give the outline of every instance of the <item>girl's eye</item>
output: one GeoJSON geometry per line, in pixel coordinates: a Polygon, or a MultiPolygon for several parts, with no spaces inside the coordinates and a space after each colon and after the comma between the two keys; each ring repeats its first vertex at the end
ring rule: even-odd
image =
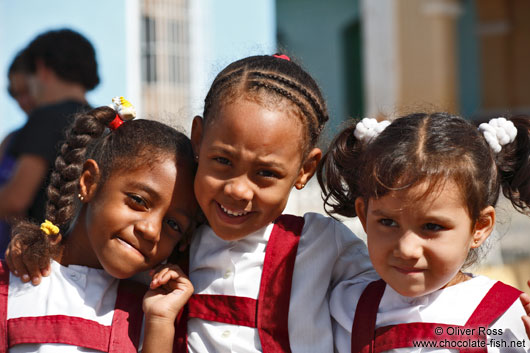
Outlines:
{"type": "Polygon", "coordinates": [[[428,223],[424,225],[424,229],[428,231],[436,232],[444,229],[446,228],[442,226],[434,223],[428,223]]]}
{"type": "Polygon", "coordinates": [[[258,175],[263,177],[270,178],[278,178],[278,175],[275,173],[269,170],[262,170],[258,172],[258,175]]]}
{"type": "Polygon", "coordinates": [[[222,157],[215,157],[214,160],[221,164],[226,165],[230,165],[230,161],[226,158],[222,157]]]}
{"type": "Polygon", "coordinates": [[[131,200],[134,206],[140,207],[147,208],[147,203],[141,196],[134,194],[129,194],[128,196],[130,200],[131,200]]]}
{"type": "Polygon", "coordinates": [[[182,230],[180,226],[176,221],[171,219],[167,219],[166,222],[171,229],[179,233],[182,233],[182,230]]]}
{"type": "Polygon", "coordinates": [[[387,219],[383,218],[378,221],[380,224],[386,227],[393,227],[397,226],[397,224],[394,220],[390,219],[387,219]]]}

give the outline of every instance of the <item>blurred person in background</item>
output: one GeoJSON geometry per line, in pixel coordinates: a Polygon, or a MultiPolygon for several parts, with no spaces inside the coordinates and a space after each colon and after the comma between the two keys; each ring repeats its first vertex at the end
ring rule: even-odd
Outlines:
{"type": "MultiPolygon", "coordinates": [[[[28,217],[36,221],[42,221],[45,213],[45,189],[60,143],[64,138],[64,131],[73,115],[90,108],[86,99],[86,92],[96,87],[99,81],[95,51],[91,43],[83,35],[68,29],[58,29],[39,34],[20,54],[23,74],[12,81],[10,75],[10,91],[23,110],[29,113],[26,124],[10,136],[3,155],[9,155],[13,159],[8,179],[0,185],[0,220],[7,221],[16,217],[28,217]]],[[[0,238],[0,247],[4,240],[0,238]]],[[[3,258],[4,249],[0,249],[3,258]]]]}
{"type": "MultiPolygon", "coordinates": [[[[24,50],[22,50],[14,58],[8,70],[8,93],[15,100],[27,116],[36,107],[35,98],[31,95],[29,87],[29,71],[24,50]]],[[[15,165],[15,157],[6,152],[20,129],[16,129],[7,135],[0,144],[0,187],[4,184],[11,178],[14,165],[15,165]]],[[[0,258],[3,257],[4,250],[7,245],[9,239],[10,229],[9,224],[5,221],[0,219],[0,258]]]]}

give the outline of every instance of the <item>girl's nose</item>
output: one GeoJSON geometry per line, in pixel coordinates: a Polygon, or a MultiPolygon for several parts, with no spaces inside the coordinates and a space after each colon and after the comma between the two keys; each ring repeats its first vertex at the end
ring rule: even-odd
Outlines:
{"type": "Polygon", "coordinates": [[[421,257],[422,252],[422,248],[420,239],[418,235],[413,232],[409,231],[400,236],[396,245],[393,252],[394,256],[407,260],[417,259],[421,257]]]}
{"type": "Polygon", "coordinates": [[[141,235],[144,239],[154,243],[159,241],[160,237],[161,227],[162,222],[155,219],[153,219],[157,217],[150,217],[152,218],[147,218],[137,222],[135,227],[137,232],[141,235]]]}
{"type": "Polygon", "coordinates": [[[249,181],[244,177],[239,177],[230,181],[226,183],[225,188],[225,193],[234,199],[239,200],[243,200],[248,201],[252,200],[253,196],[253,192],[249,181]]]}

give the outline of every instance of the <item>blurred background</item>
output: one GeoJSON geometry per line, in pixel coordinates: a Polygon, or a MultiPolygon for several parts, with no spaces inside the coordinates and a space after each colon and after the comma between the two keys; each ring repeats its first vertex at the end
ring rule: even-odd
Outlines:
{"type": "MultiPolygon", "coordinates": [[[[160,120],[189,131],[193,116],[202,113],[202,102],[214,75],[233,60],[255,54],[286,53],[310,72],[320,84],[328,103],[331,119],[323,147],[348,117],[393,116],[420,110],[445,110],[478,122],[499,116],[530,112],[530,1],[526,0],[163,0],[24,0],[20,1],[0,0],[0,125],[0,138],[24,124],[26,117],[7,92],[7,70],[15,55],[38,34],[51,29],[69,28],[79,32],[92,42],[96,50],[101,84],[86,95],[92,106],[107,105],[113,96],[123,95],[136,105],[140,116],[160,120]]],[[[491,251],[478,270],[527,291],[526,280],[530,278],[530,219],[510,211],[511,207],[503,201],[499,207],[499,220],[491,251]]],[[[286,212],[301,214],[307,211],[323,212],[318,185],[314,179],[303,191],[293,192],[286,212]]],[[[362,231],[356,221],[346,223],[362,236],[362,231]]]]}

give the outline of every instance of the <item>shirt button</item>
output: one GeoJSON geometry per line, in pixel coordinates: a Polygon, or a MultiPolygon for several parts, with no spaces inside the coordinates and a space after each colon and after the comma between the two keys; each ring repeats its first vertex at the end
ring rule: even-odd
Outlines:
{"type": "Polygon", "coordinates": [[[223,332],[222,335],[223,338],[228,338],[230,336],[231,332],[228,330],[227,330],[223,332]]]}
{"type": "Polygon", "coordinates": [[[224,274],[223,278],[225,279],[229,278],[232,274],[232,271],[231,270],[227,270],[224,274]]]}
{"type": "Polygon", "coordinates": [[[71,280],[72,278],[74,281],[78,281],[80,278],[79,274],[74,272],[72,273],[70,273],[71,280]]]}

